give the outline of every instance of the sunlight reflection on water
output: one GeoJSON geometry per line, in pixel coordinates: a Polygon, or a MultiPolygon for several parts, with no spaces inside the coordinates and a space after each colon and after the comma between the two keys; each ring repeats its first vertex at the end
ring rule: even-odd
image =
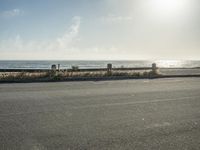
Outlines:
{"type": "Polygon", "coordinates": [[[157,65],[157,66],[162,67],[167,67],[171,68],[178,67],[184,67],[184,63],[185,64],[187,63],[185,61],[173,60],[157,60],[159,61],[155,61],[157,65]]]}

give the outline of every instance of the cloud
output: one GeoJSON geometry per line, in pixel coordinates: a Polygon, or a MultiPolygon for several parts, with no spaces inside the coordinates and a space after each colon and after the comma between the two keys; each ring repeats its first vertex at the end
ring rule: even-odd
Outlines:
{"type": "Polygon", "coordinates": [[[101,17],[101,21],[105,23],[117,23],[129,21],[132,21],[134,19],[130,16],[121,16],[110,14],[109,15],[101,17]]]}
{"type": "Polygon", "coordinates": [[[24,11],[21,10],[16,8],[16,9],[9,10],[1,12],[0,15],[1,17],[8,18],[22,15],[24,14],[24,11]]]}
{"type": "Polygon", "coordinates": [[[45,40],[44,41],[34,40],[27,40],[22,37],[19,35],[9,39],[5,39],[0,41],[0,53],[1,51],[0,59],[4,59],[12,60],[19,59],[23,60],[24,59],[46,60],[55,59],[53,60],[64,59],[62,60],[71,59],[117,59],[119,54],[124,54],[122,51],[120,52],[117,47],[111,44],[111,46],[105,46],[99,45],[84,47],[84,48],[79,46],[78,42],[79,42],[80,35],[81,21],[81,17],[77,16],[76,16],[72,18],[71,24],[63,33],[63,34],[49,41],[45,40]]]}
{"type": "Polygon", "coordinates": [[[81,18],[78,16],[76,16],[72,18],[72,23],[61,36],[57,37],[53,40],[49,41],[45,40],[44,41],[30,40],[26,40],[24,39],[19,35],[13,38],[1,40],[0,43],[0,50],[1,54],[0,59],[11,58],[15,56],[19,58],[29,55],[34,59],[38,56],[44,57],[44,59],[48,57],[48,56],[57,57],[57,55],[68,54],[70,54],[78,50],[74,46],[79,38],[79,33],[81,21],[81,18]]]}
{"type": "Polygon", "coordinates": [[[68,47],[69,44],[73,42],[74,39],[78,36],[80,27],[81,19],[79,16],[76,16],[72,19],[73,23],[68,30],[68,31],[65,32],[64,35],[63,35],[60,37],[58,37],[55,44],[59,44],[57,46],[61,48],[65,48],[68,47]]]}
{"type": "Polygon", "coordinates": [[[13,38],[2,40],[0,42],[0,53],[1,51],[0,59],[12,59],[10,60],[17,59],[35,59],[39,60],[52,59],[92,59],[96,58],[97,59],[105,59],[116,58],[113,56],[115,56],[118,50],[115,46],[108,47],[100,46],[93,46],[85,48],[81,48],[78,43],[79,41],[80,36],[81,18],[78,16],[72,18],[72,23],[61,36],[57,37],[53,40],[49,41],[41,41],[27,40],[23,38],[19,35],[13,38]]]}

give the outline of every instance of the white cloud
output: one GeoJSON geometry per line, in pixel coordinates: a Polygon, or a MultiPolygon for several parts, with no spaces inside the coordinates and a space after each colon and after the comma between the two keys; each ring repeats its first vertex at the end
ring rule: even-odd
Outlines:
{"type": "Polygon", "coordinates": [[[115,46],[108,47],[96,46],[86,48],[82,48],[78,46],[77,41],[79,38],[79,33],[81,22],[81,21],[80,17],[75,17],[72,19],[72,23],[63,34],[62,36],[58,37],[51,41],[28,41],[24,39],[19,35],[18,35],[14,38],[9,39],[0,41],[0,53],[1,51],[0,59],[12,59],[10,60],[17,59],[37,59],[41,60],[50,59],[93,59],[108,59],[115,58],[114,56],[116,55],[118,50],[115,46]]]}
{"type": "Polygon", "coordinates": [[[64,32],[62,36],[58,37],[51,41],[33,41],[35,40],[29,41],[25,40],[19,35],[18,35],[14,38],[9,39],[0,41],[0,50],[3,51],[7,50],[8,51],[25,51],[23,50],[30,51],[35,50],[39,51],[48,50],[62,50],[67,48],[71,46],[69,45],[74,42],[77,38],[79,33],[80,25],[80,17],[74,17],[72,20],[72,25],[64,32]]]}
{"type": "Polygon", "coordinates": [[[41,56],[47,55],[45,56],[51,55],[53,56],[58,53],[69,53],[70,51],[74,51],[71,49],[76,49],[71,45],[77,41],[79,33],[80,25],[81,21],[80,17],[77,16],[72,19],[72,23],[70,27],[68,27],[66,31],[61,36],[56,38],[53,40],[49,41],[45,41],[29,40],[29,41],[24,39],[19,35],[13,38],[2,40],[0,42],[0,48],[1,54],[0,59],[5,59],[5,57],[11,57],[13,58],[14,56],[18,57],[22,57],[27,55],[25,54],[31,54],[33,58],[41,54],[41,56]]]}
{"type": "Polygon", "coordinates": [[[68,31],[65,32],[63,36],[57,38],[56,42],[58,43],[54,43],[58,46],[57,47],[63,48],[67,48],[69,44],[73,42],[74,39],[78,36],[80,27],[81,19],[79,16],[77,16],[72,19],[73,21],[73,23],[68,30],[68,31]]]}
{"type": "Polygon", "coordinates": [[[0,53],[1,51],[0,59],[12,59],[10,60],[19,59],[37,59],[41,60],[50,59],[101,59],[117,59],[119,53],[121,54],[117,48],[113,45],[109,46],[100,46],[98,45],[94,46],[90,46],[86,48],[81,48],[78,43],[81,24],[81,18],[77,16],[73,18],[72,19],[72,23],[61,36],[58,37],[53,40],[49,41],[41,41],[27,40],[23,38],[19,35],[13,38],[7,39],[0,41],[0,53]]]}
{"type": "Polygon", "coordinates": [[[109,15],[101,17],[101,21],[107,23],[120,22],[131,21],[134,19],[130,16],[121,16],[110,14],[109,15]]]}
{"type": "Polygon", "coordinates": [[[2,17],[8,18],[22,15],[24,14],[24,11],[21,10],[16,8],[16,9],[9,10],[1,12],[0,15],[2,17]]]}

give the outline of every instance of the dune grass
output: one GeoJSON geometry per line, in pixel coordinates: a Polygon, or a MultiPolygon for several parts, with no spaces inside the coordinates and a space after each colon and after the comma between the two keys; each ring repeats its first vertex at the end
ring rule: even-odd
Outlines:
{"type": "Polygon", "coordinates": [[[136,71],[131,70],[129,71],[121,71],[123,70],[116,71],[112,71],[108,73],[107,71],[89,71],[85,72],[77,71],[70,71],[64,70],[66,71],[55,71],[37,72],[4,72],[0,73],[0,81],[26,81],[43,80],[49,80],[53,81],[62,80],[66,80],[69,78],[94,78],[113,77],[120,77],[124,76],[127,77],[144,78],[148,78],[155,75],[155,74],[152,73],[152,71],[144,71],[146,70],[136,71]]]}
{"type": "Polygon", "coordinates": [[[3,72],[1,73],[0,74],[0,81],[9,80],[32,80],[40,78],[44,78],[49,76],[49,73],[47,72],[30,72],[32,73],[28,72],[3,72]]]}

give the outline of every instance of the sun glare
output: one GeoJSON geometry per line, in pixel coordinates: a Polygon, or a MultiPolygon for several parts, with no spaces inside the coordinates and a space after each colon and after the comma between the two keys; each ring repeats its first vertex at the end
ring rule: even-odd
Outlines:
{"type": "Polygon", "coordinates": [[[188,0],[150,0],[150,3],[152,11],[158,15],[167,16],[174,16],[182,14],[186,12],[188,4],[188,0]]]}

